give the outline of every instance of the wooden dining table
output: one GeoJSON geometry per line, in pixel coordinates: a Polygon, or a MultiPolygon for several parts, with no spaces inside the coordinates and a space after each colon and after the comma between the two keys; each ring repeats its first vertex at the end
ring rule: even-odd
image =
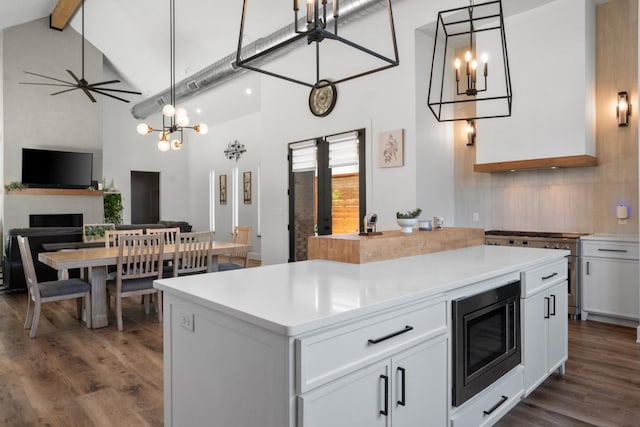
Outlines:
{"type": "MultiPolygon", "coordinates": [[[[88,277],[91,287],[92,328],[99,328],[108,326],[106,282],[108,266],[117,265],[118,247],[112,247],[108,248],[102,247],[100,248],[90,248],[67,250],[52,252],[42,252],[37,255],[39,261],[57,270],[59,275],[64,271],[71,269],[89,269],[88,277]]],[[[226,242],[213,242],[212,253],[212,258],[209,263],[209,272],[218,271],[218,255],[250,250],[251,245],[226,242]]],[[[163,255],[163,260],[173,260],[176,248],[174,244],[165,244],[163,255]]]]}

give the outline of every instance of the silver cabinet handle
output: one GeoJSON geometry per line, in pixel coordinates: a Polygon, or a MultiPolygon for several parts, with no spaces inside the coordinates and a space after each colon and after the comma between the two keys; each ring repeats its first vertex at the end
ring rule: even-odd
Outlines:
{"type": "Polygon", "coordinates": [[[611,252],[622,253],[626,253],[629,251],[625,249],[608,249],[598,248],[598,251],[605,252],[611,252]]]}

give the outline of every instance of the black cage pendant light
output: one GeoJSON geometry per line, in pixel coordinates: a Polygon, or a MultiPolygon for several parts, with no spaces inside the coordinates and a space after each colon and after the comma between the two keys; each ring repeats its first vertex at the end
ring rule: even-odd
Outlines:
{"type": "Polygon", "coordinates": [[[391,0],[385,0],[393,54],[387,55],[375,51],[343,36],[340,31],[341,16],[348,16],[362,6],[362,0],[294,0],[291,15],[292,22],[286,31],[282,31],[277,39],[271,40],[262,47],[255,44],[247,48],[243,45],[248,9],[248,0],[244,1],[236,59],[236,64],[241,67],[316,89],[331,86],[399,65],[398,51],[392,9],[391,0]],[[321,66],[321,44],[337,42],[346,47],[351,48],[351,52],[363,54],[371,61],[371,68],[354,71],[355,67],[343,75],[322,76],[323,70],[321,66]],[[269,70],[265,65],[275,58],[306,42],[306,46],[312,46],[315,50],[315,73],[307,79],[291,74],[269,70]]]}
{"type": "Polygon", "coordinates": [[[428,92],[428,106],[438,121],[472,120],[511,116],[512,92],[502,4],[499,0],[474,5],[472,0],[469,6],[439,12],[437,22],[428,92]]]}
{"type": "Polygon", "coordinates": [[[92,102],[97,102],[93,94],[99,94],[128,103],[130,101],[114,94],[115,93],[121,93],[141,95],[141,92],[120,89],[108,88],[104,86],[116,83],[120,83],[120,80],[111,80],[94,83],[89,83],[85,78],[85,48],[84,25],[84,0],[82,0],[81,7],[81,24],[82,38],[81,59],[82,65],[80,78],[77,77],[75,73],[68,69],[66,71],[72,77],[74,81],[68,81],[32,72],[24,71],[24,73],[53,81],[48,83],[26,82],[19,82],[22,84],[48,86],[67,88],[50,94],[52,96],[81,89],[92,102]]]}

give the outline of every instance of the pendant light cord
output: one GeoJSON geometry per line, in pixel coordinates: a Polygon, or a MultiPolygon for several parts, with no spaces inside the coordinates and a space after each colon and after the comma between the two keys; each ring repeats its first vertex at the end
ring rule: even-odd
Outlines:
{"type": "Polygon", "coordinates": [[[171,105],[175,106],[175,0],[170,0],[170,69],[171,99],[171,105]]]}

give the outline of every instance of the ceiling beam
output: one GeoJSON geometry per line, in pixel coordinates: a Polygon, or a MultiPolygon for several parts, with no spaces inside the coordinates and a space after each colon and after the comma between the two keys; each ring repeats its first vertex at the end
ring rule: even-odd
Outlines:
{"type": "Polygon", "coordinates": [[[62,31],[68,24],[81,3],[81,0],[58,0],[50,16],[50,28],[62,31]]]}

